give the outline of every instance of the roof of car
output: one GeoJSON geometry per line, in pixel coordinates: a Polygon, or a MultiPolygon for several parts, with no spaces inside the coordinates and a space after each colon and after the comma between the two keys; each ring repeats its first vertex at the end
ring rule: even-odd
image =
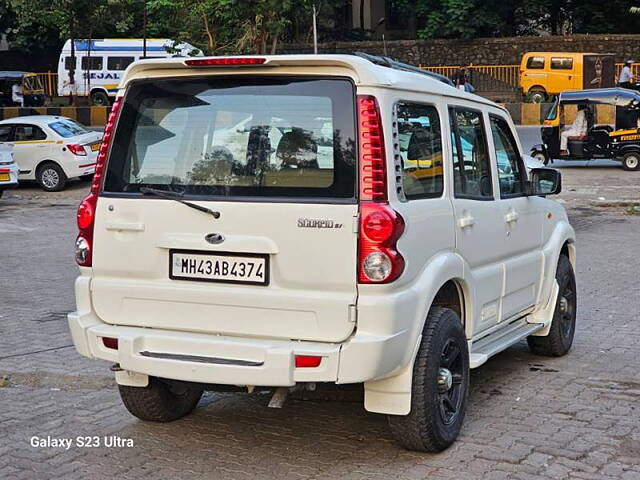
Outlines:
{"type": "Polygon", "coordinates": [[[606,88],[604,89],[597,89],[573,91],[562,92],[559,96],[561,103],[578,103],[582,102],[589,103],[609,104],[621,106],[627,106],[633,102],[640,103],[640,93],[636,91],[622,88],[606,88]]]}
{"type": "Polygon", "coordinates": [[[8,118],[0,120],[0,124],[11,123],[25,123],[42,124],[50,122],[57,120],[70,120],[68,117],[51,115],[26,115],[28,116],[23,116],[8,118]]]}
{"type": "MultiPolygon", "coordinates": [[[[437,79],[421,73],[382,66],[360,56],[339,54],[333,55],[320,55],[299,54],[295,55],[254,55],[250,56],[266,59],[261,65],[190,67],[184,62],[191,58],[177,57],[158,59],[148,59],[136,62],[130,65],[123,76],[121,86],[135,78],[146,76],[150,71],[191,69],[195,74],[220,71],[227,69],[236,71],[244,69],[253,73],[271,67],[342,67],[351,70],[355,75],[354,79],[357,85],[382,87],[442,95],[466,99],[479,103],[496,106],[494,102],[479,96],[464,92],[437,79]]],[[[209,59],[226,58],[230,57],[196,57],[199,61],[209,59]]]]}

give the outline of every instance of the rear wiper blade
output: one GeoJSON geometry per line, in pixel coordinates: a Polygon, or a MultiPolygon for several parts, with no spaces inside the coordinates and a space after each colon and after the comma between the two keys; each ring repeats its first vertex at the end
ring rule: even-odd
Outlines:
{"type": "Polygon", "coordinates": [[[184,195],[183,193],[164,190],[147,187],[142,187],[138,190],[142,193],[146,195],[152,195],[167,199],[176,201],[189,207],[202,212],[212,215],[217,220],[220,216],[220,212],[212,210],[208,208],[182,199],[184,195]]]}

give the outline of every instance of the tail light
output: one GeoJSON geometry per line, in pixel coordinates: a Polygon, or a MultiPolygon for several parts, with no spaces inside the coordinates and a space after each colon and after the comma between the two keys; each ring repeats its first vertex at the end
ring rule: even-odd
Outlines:
{"type": "Polygon", "coordinates": [[[79,156],[86,156],[87,154],[85,149],[82,145],[76,144],[69,144],[65,146],[68,148],[67,149],[74,155],[79,156]]]}
{"type": "Polygon", "coordinates": [[[299,355],[295,355],[295,364],[296,368],[313,368],[317,367],[321,364],[322,356],[299,355]]]}
{"type": "Polygon", "coordinates": [[[359,211],[360,220],[358,254],[358,282],[363,283],[388,283],[398,278],[404,269],[404,259],[395,246],[404,230],[404,221],[400,215],[388,205],[386,162],[382,124],[379,108],[375,96],[361,95],[357,97],[358,111],[359,157],[359,173],[360,177],[359,196],[360,200],[359,211]]]}
{"type": "Polygon", "coordinates": [[[117,338],[109,337],[102,337],[101,336],[103,345],[107,348],[117,350],[118,348],[118,340],[117,338]]]}
{"type": "Polygon", "coordinates": [[[76,262],[81,266],[89,267],[92,266],[92,248],[94,232],[95,215],[97,204],[98,196],[101,186],[105,168],[106,161],[120,108],[122,100],[118,98],[113,105],[106,124],[99,153],[96,162],[96,167],[91,187],[90,194],[83,200],[78,208],[77,215],[77,223],[79,231],[75,246],[75,250],[76,262]]]}
{"type": "Polygon", "coordinates": [[[256,65],[260,65],[266,62],[266,58],[254,57],[218,57],[220,58],[215,58],[193,59],[185,60],[185,64],[188,66],[197,67],[220,66],[233,66],[256,65]]]}

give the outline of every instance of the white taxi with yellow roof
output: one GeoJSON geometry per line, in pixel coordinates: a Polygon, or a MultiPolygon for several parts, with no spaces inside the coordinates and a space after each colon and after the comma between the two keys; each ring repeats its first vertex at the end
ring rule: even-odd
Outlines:
{"type": "Polygon", "coordinates": [[[36,180],[45,191],[59,191],[65,188],[68,179],[93,175],[101,139],[103,133],[91,131],[74,120],[66,117],[45,115],[37,115],[11,118],[0,121],[0,144],[14,144],[13,155],[19,169],[19,180],[36,180]]]}

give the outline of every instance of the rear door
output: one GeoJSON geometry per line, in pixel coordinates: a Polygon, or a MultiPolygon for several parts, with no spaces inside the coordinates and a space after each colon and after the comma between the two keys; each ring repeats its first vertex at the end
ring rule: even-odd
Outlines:
{"type": "Polygon", "coordinates": [[[353,227],[356,217],[355,87],[349,79],[309,77],[245,76],[226,77],[206,76],[189,79],[144,81],[133,84],[128,90],[109,159],[104,189],[98,202],[93,253],[93,305],[99,317],[107,323],[224,334],[336,342],[349,337],[355,325],[357,237],[353,227]],[[216,216],[152,193],[148,188],[182,194],[185,201],[210,209],[216,216]]]}
{"type": "Polygon", "coordinates": [[[20,123],[15,125],[13,134],[14,138],[14,158],[19,167],[21,178],[30,179],[35,178],[35,169],[40,162],[51,158],[51,152],[52,146],[55,142],[47,139],[46,133],[37,125],[20,123]]]}

